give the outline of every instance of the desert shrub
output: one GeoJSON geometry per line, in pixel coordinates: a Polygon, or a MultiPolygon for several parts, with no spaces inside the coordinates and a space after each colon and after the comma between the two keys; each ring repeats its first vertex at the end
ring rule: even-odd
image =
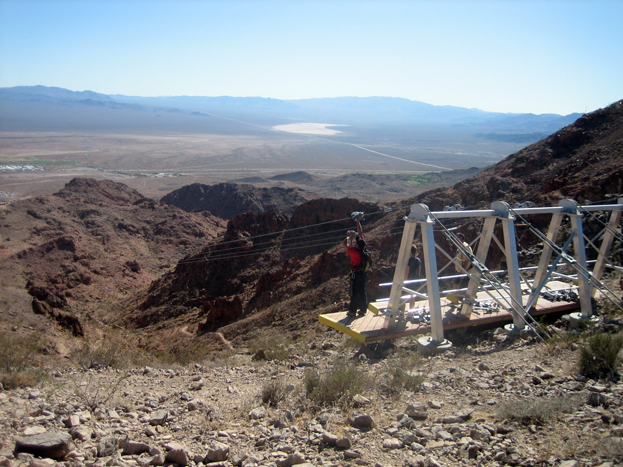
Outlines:
{"type": "Polygon", "coordinates": [[[129,374],[123,373],[115,375],[111,375],[103,378],[91,372],[86,372],[85,374],[70,380],[70,384],[73,386],[73,392],[83,405],[87,406],[89,409],[94,410],[98,407],[106,405],[115,395],[119,389],[122,382],[129,377],[129,374]]]}
{"type": "Polygon", "coordinates": [[[425,378],[424,374],[414,373],[414,370],[421,366],[423,356],[417,352],[405,350],[399,350],[389,357],[387,361],[387,370],[382,376],[382,382],[385,388],[394,393],[400,393],[403,389],[414,392],[418,390],[425,378]]]}
{"type": "Polygon", "coordinates": [[[21,370],[16,372],[0,374],[0,382],[6,390],[18,388],[33,387],[42,379],[44,373],[40,370],[35,368],[25,370],[21,370]]]}
{"type": "Polygon", "coordinates": [[[323,374],[313,371],[307,372],[304,379],[305,388],[308,398],[315,404],[321,406],[341,405],[346,406],[351,402],[353,396],[361,392],[368,384],[370,379],[367,374],[352,363],[343,363],[341,362],[333,366],[331,370],[323,374]]]}
{"type": "Polygon", "coordinates": [[[578,334],[566,333],[561,334],[563,335],[553,334],[551,338],[545,340],[542,346],[545,353],[550,355],[554,355],[566,350],[573,349],[572,345],[579,344],[580,338],[578,334]]]}
{"type": "Polygon", "coordinates": [[[149,349],[135,349],[135,358],[139,361],[144,359],[146,364],[158,368],[180,367],[195,363],[202,363],[213,362],[217,358],[226,358],[230,353],[226,351],[215,351],[209,340],[205,340],[184,338],[175,338],[174,336],[163,338],[149,349]]]}
{"type": "Polygon", "coordinates": [[[249,350],[254,354],[261,352],[262,356],[261,359],[267,360],[284,361],[288,360],[293,355],[302,350],[302,345],[294,343],[292,340],[284,336],[269,336],[264,338],[255,339],[249,347],[249,350]]]}
{"type": "Polygon", "coordinates": [[[30,387],[35,385],[41,378],[43,374],[38,368],[35,368],[40,352],[40,341],[39,337],[34,335],[24,336],[20,336],[7,332],[2,332],[0,335],[0,381],[5,389],[10,389],[20,387],[30,387]]]}
{"type": "Polygon", "coordinates": [[[614,379],[618,378],[618,373],[616,369],[618,361],[618,356],[623,346],[623,334],[606,334],[600,332],[588,338],[586,345],[580,348],[579,367],[579,372],[586,377],[596,379],[614,379]]]}
{"type": "Polygon", "coordinates": [[[0,370],[5,373],[18,372],[32,366],[37,358],[39,351],[38,340],[36,336],[20,336],[7,332],[2,332],[0,335],[0,370]]]}
{"type": "Polygon", "coordinates": [[[272,407],[275,407],[282,401],[286,398],[288,391],[287,387],[285,383],[282,379],[274,379],[263,385],[261,392],[261,396],[263,403],[268,405],[272,407]]]}
{"type": "Polygon", "coordinates": [[[174,344],[170,346],[163,351],[155,353],[154,356],[160,363],[167,365],[176,365],[185,366],[189,364],[203,361],[206,357],[206,351],[200,346],[195,346],[174,344]]]}
{"type": "Polygon", "coordinates": [[[497,411],[498,418],[513,420],[525,424],[543,424],[547,421],[556,417],[560,414],[573,412],[584,403],[583,397],[576,395],[569,397],[562,397],[543,399],[522,399],[507,401],[501,404],[497,411]]]}
{"type": "Polygon", "coordinates": [[[94,342],[84,339],[73,354],[76,361],[84,370],[109,367],[112,368],[120,368],[126,365],[129,361],[127,352],[125,352],[121,343],[108,339],[103,339],[98,342],[94,342]]]}
{"type": "Polygon", "coordinates": [[[360,347],[361,347],[362,343],[358,340],[350,336],[346,335],[345,335],[340,347],[343,350],[347,350],[356,349],[360,347]]]}

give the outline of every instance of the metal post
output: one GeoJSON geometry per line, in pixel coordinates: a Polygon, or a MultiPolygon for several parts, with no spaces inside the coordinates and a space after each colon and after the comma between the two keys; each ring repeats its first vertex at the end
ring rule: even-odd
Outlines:
{"type": "Polygon", "coordinates": [[[388,307],[390,311],[391,315],[387,316],[386,320],[385,327],[392,327],[395,321],[395,316],[399,311],[407,266],[409,258],[410,250],[415,234],[417,226],[417,222],[413,218],[407,217],[405,220],[402,239],[392,285],[388,307]]]}
{"type": "MultiPolygon", "coordinates": [[[[584,239],[582,223],[582,217],[577,206],[577,202],[573,200],[560,200],[559,205],[567,210],[570,217],[573,231],[575,235],[573,240],[574,248],[574,256],[581,269],[587,271],[586,254],[586,249],[584,239]]],[[[590,283],[588,279],[585,275],[578,272],[578,284],[582,314],[582,319],[589,319],[592,315],[590,283]]]]}
{"type": "Polygon", "coordinates": [[[434,223],[430,216],[430,212],[427,206],[422,204],[412,206],[411,213],[418,221],[422,230],[423,251],[427,282],[427,291],[431,320],[431,329],[432,343],[437,344],[444,342],[443,321],[441,309],[439,283],[437,267],[434,233],[433,227],[434,223]]]}
{"type": "Polygon", "coordinates": [[[514,327],[514,331],[520,331],[524,329],[525,325],[525,311],[523,308],[521,284],[521,278],[519,272],[519,268],[517,252],[517,246],[514,222],[515,218],[510,212],[510,206],[505,202],[494,202],[491,207],[499,212],[499,216],[503,223],[504,243],[508,274],[511,298],[511,304],[514,327]]]}

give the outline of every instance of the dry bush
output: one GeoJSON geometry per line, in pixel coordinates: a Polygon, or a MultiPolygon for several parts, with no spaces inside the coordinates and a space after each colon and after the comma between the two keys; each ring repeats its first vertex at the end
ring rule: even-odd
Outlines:
{"type": "Polygon", "coordinates": [[[289,391],[287,386],[283,379],[272,379],[266,383],[262,386],[261,395],[262,402],[272,407],[276,407],[279,403],[285,399],[289,391]]]}
{"type": "Polygon", "coordinates": [[[555,418],[564,413],[570,413],[576,410],[584,403],[584,399],[578,395],[543,399],[522,399],[507,401],[501,404],[497,411],[497,416],[502,419],[514,420],[524,424],[544,424],[549,420],[555,418]]]}
{"type": "Polygon", "coordinates": [[[38,369],[30,369],[4,374],[0,374],[0,382],[5,389],[10,389],[32,387],[36,385],[43,378],[43,373],[38,369]]]}
{"type": "Polygon", "coordinates": [[[304,383],[307,396],[313,403],[319,406],[328,406],[339,405],[343,407],[350,405],[353,396],[359,393],[365,388],[370,386],[371,380],[370,376],[352,363],[346,363],[340,362],[333,366],[331,370],[323,374],[313,371],[307,372],[304,379],[304,383]]]}
{"type": "Polygon", "coordinates": [[[81,368],[86,370],[110,367],[111,368],[119,368],[127,363],[126,355],[120,347],[119,343],[104,339],[97,343],[84,339],[79,347],[73,353],[74,358],[81,368]]]}
{"type": "Polygon", "coordinates": [[[19,387],[29,387],[33,386],[39,382],[43,375],[42,371],[35,367],[38,362],[40,351],[41,341],[40,336],[34,335],[24,336],[20,336],[7,332],[2,332],[0,335],[0,382],[6,390],[19,387]]]}
{"type": "Polygon", "coordinates": [[[620,319],[623,315],[623,311],[618,305],[607,299],[601,299],[603,300],[598,300],[595,307],[595,311],[598,311],[600,316],[606,317],[612,319],[620,319]]]}
{"type": "Polygon", "coordinates": [[[291,339],[284,336],[268,336],[258,339],[254,339],[248,349],[254,354],[259,352],[263,352],[263,359],[268,360],[281,361],[285,361],[289,359],[294,355],[304,350],[302,344],[296,343],[291,339]]]}
{"type": "Polygon", "coordinates": [[[578,364],[580,373],[588,378],[597,379],[618,379],[619,375],[617,369],[619,358],[619,354],[623,346],[623,334],[607,334],[599,332],[588,338],[586,345],[580,348],[580,356],[578,364]]]}
{"type": "Polygon", "coordinates": [[[0,334],[0,370],[6,373],[21,371],[33,365],[37,358],[40,349],[38,336],[33,335],[27,336],[20,336],[5,331],[0,334]]]}
{"type": "Polygon", "coordinates": [[[341,350],[348,350],[357,349],[361,347],[362,343],[358,340],[350,336],[346,335],[345,335],[340,347],[341,350]]]}
{"type": "Polygon", "coordinates": [[[215,350],[211,342],[195,339],[179,339],[170,341],[165,344],[161,345],[159,350],[152,351],[151,356],[152,360],[149,364],[156,367],[161,366],[169,367],[172,366],[186,366],[190,364],[199,363],[203,364],[207,362],[219,366],[217,360],[223,362],[233,353],[229,350],[215,350]]]}
{"type": "Polygon", "coordinates": [[[74,379],[70,379],[73,391],[72,391],[82,404],[86,406],[93,411],[98,407],[107,405],[115,395],[119,389],[122,382],[130,376],[126,373],[102,378],[88,370],[85,375],[81,375],[74,379]]]}
{"type": "Polygon", "coordinates": [[[419,353],[414,351],[404,350],[400,350],[391,355],[387,360],[387,369],[385,373],[381,375],[381,380],[384,388],[389,391],[397,395],[404,390],[414,392],[418,390],[425,379],[425,375],[416,372],[417,368],[422,366],[423,356],[419,353]]]}
{"type": "Polygon", "coordinates": [[[215,431],[219,429],[223,429],[224,421],[225,417],[221,408],[217,406],[207,407],[204,413],[205,416],[203,424],[203,428],[208,431],[215,431]]]}
{"type": "Polygon", "coordinates": [[[547,339],[543,344],[543,348],[545,352],[549,355],[555,355],[563,351],[572,350],[572,344],[579,344],[580,338],[577,334],[566,333],[561,336],[554,334],[551,339],[547,339]]]}

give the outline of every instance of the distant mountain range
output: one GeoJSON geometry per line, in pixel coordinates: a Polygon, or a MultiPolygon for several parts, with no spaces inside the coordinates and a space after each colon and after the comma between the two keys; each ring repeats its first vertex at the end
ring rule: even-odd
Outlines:
{"type": "Polygon", "coordinates": [[[582,114],[576,113],[564,116],[553,114],[507,114],[450,106],[437,106],[401,98],[383,97],[347,97],[288,100],[254,97],[210,97],[192,96],[146,97],[103,94],[91,91],[77,92],[55,87],[35,86],[0,88],[0,129],[6,131],[41,131],[84,130],[103,131],[117,129],[131,130],[206,131],[228,134],[258,132],[258,126],[268,129],[276,125],[301,122],[316,122],[340,124],[361,127],[416,127],[430,126],[478,133],[499,140],[506,134],[513,140],[522,137],[517,134],[532,134],[527,140],[539,139],[577,120],[582,114]]]}

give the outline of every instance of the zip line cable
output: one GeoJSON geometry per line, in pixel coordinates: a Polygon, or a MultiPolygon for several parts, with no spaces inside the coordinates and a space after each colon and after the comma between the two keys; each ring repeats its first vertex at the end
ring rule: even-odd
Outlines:
{"type": "MultiPolygon", "coordinates": [[[[345,218],[303,226],[252,236],[226,241],[204,247],[198,247],[181,251],[187,253],[201,249],[208,248],[209,251],[200,253],[211,260],[218,259],[210,256],[212,251],[217,251],[223,253],[228,251],[237,252],[246,252],[246,246],[234,245],[243,242],[252,242],[257,239],[274,236],[282,235],[287,233],[335,223],[344,222],[352,219],[350,216],[345,218]],[[232,248],[220,248],[224,245],[232,244],[232,248]]],[[[410,207],[413,203],[403,203],[395,207],[385,209],[365,214],[369,216],[381,214],[386,214],[390,212],[410,207]]],[[[343,229],[283,239],[282,242],[300,240],[317,235],[325,235],[333,232],[349,230],[347,227],[343,229]]],[[[272,249],[273,242],[268,241],[260,243],[254,243],[252,248],[268,244],[272,246],[266,249],[272,249]]],[[[178,261],[181,263],[198,262],[197,258],[193,259],[178,261]]],[[[402,231],[400,227],[391,228],[389,236],[394,236],[394,229],[402,231]]],[[[470,221],[462,225],[466,225],[475,221],[470,221]]]]}
{"type": "MultiPolygon", "coordinates": [[[[269,233],[235,239],[207,246],[208,250],[198,254],[203,255],[204,259],[196,258],[178,261],[183,264],[235,257],[234,253],[253,255],[270,250],[275,246],[273,242],[269,241],[258,243],[254,243],[251,248],[256,248],[263,245],[271,245],[263,250],[255,249],[252,253],[247,251],[247,247],[242,245],[234,245],[241,242],[253,242],[253,240],[272,236],[277,236],[292,232],[335,223],[344,222],[352,219],[352,216],[340,219],[334,220],[287,229],[269,233]],[[234,246],[228,248],[221,248],[221,246],[231,244],[234,246]],[[211,254],[217,251],[221,256],[211,254]],[[230,256],[223,256],[229,252],[233,254],[230,256]]],[[[352,229],[345,228],[336,230],[282,239],[281,242],[300,241],[314,236],[327,235],[333,233],[352,229]]],[[[393,208],[389,208],[365,214],[368,216],[384,214],[410,206],[414,203],[407,203],[393,208]]],[[[308,243],[299,248],[307,248],[313,246],[308,243]]],[[[200,247],[190,250],[183,250],[187,252],[207,247],[200,247]]],[[[388,236],[395,235],[392,228],[388,236]]],[[[314,246],[328,246],[329,244],[324,244],[314,246]]],[[[340,236],[336,242],[343,237],[340,236]]],[[[297,248],[290,248],[285,251],[297,248]]],[[[400,229],[399,227],[394,229],[400,229]]]]}
{"type": "Polygon", "coordinates": [[[198,258],[192,258],[186,261],[179,261],[182,262],[194,262],[207,260],[211,260],[241,256],[247,256],[250,254],[262,253],[268,251],[278,248],[282,251],[294,249],[312,248],[317,246],[334,245],[338,239],[344,239],[341,235],[340,237],[335,237],[323,238],[302,244],[286,245],[264,244],[266,245],[270,245],[262,248],[255,248],[255,246],[247,248],[241,247],[237,249],[232,248],[225,250],[214,250],[198,258]]]}
{"type": "MultiPolygon", "coordinates": [[[[216,250],[206,253],[202,256],[185,260],[180,260],[178,264],[185,264],[207,262],[225,259],[241,258],[259,255],[278,248],[279,252],[313,248],[324,246],[334,246],[341,240],[343,240],[343,235],[338,237],[334,237],[319,239],[314,243],[307,242],[284,248],[278,245],[270,244],[271,246],[260,249],[252,247],[246,248],[242,247],[234,248],[230,248],[222,251],[216,250]]],[[[400,232],[387,235],[387,237],[402,234],[400,232]]],[[[305,238],[305,236],[297,238],[305,238]]]]}
{"type": "MultiPolygon", "coordinates": [[[[350,229],[340,229],[332,231],[323,232],[301,236],[282,239],[280,241],[281,245],[283,245],[287,242],[300,242],[302,239],[315,237],[316,236],[323,236],[327,237],[328,235],[348,230],[350,229]]],[[[209,255],[212,251],[220,253],[231,251],[243,250],[244,252],[245,247],[238,245],[230,248],[217,249],[202,253],[201,254],[209,255]]],[[[275,245],[275,241],[265,241],[267,242],[253,243],[253,248],[261,247],[265,245],[270,245],[270,248],[275,245]]],[[[248,239],[248,237],[243,237],[236,241],[239,242],[246,242],[248,239]]],[[[215,246],[219,246],[219,244],[215,246]]]]}
{"type": "MultiPolygon", "coordinates": [[[[217,260],[243,258],[257,256],[261,255],[265,253],[271,249],[267,249],[260,251],[249,251],[242,253],[233,254],[219,257],[211,258],[202,258],[191,260],[178,262],[181,264],[185,264],[200,263],[209,262],[217,260]]],[[[286,251],[296,250],[309,247],[294,247],[290,248],[280,249],[279,252],[286,251]]],[[[316,245],[317,247],[322,246],[334,246],[336,242],[327,242],[329,243],[320,244],[316,245]]]]}
{"type": "MultiPolygon", "coordinates": [[[[179,261],[179,264],[188,264],[193,263],[208,262],[225,259],[241,258],[260,255],[275,249],[278,249],[279,252],[313,248],[324,246],[336,246],[336,243],[344,237],[340,236],[337,240],[333,240],[323,243],[319,243],[311,245],[308,242],[299,246],[293,246],[286,248],[280,248],[276,245],[258,250],[254,249],[250,250],[233,251],[229,253],[221,255],[206,256],[199,258],[191,258],[187,260],[183,260],[179,261]]],[[[388,235],[389,236],[395,236],[401,234],[400,231],[399,233],[388,235]]]]}

